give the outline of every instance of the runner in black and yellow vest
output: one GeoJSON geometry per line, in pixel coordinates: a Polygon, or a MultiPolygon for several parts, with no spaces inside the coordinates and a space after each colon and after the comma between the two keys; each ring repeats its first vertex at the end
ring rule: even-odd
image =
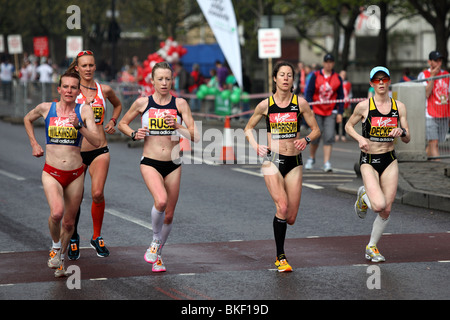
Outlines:
{"type": "Polygon", "coordinates": [[[390,74],[388,69],[384,67],[374,67],[370,73],[370,85],[375,89],[375,95],[371,98],[358,103],[345,128],[347,133],[358,142],[361,150],[360,161],[360,170],[364,185],[359,188],[356,202],[354,206],[356,214],[361,218],[365,218],[368,208],[372,209],[376,214],[370,239],[367,245],[365,254],[367,259],[373,262],[386,261],[377,248],[377,244],[387,224],[395,197],[398,183],[398,165],[394,149],[394,138],[399,138],[405,143],[410,142],[410,137],[405,104],[389,97],[390,74]],[[354,127],[360,120],[362,124],[362,135],[358,134],[354,127]]]}
{"type": "Polygon", "coordinates": [[[273,222],[273,226],[277,255],[275,264],[279,272],[293,271],[288,262],[284,250],[284,246],[287,224],[294,225],[299,209],[302,187],[302,172],[303,166],[301,153],[311,141],[320,136],[320,131],[311,109],[306,100],[293,94],[294,69],[292,65],[282,61],[275,65],[273,71],[274,91],[272,96],[260,102],[257,106],[245,129],[245,133],[250,144],[264,160],[262,166],[262,170],[267,187],[276,207],[276,212],[273,222]],[[264,117],[266,118],[268,145],[258,143],[254,137],[253,130],[258,123],[264,117]],[[306,137],[300,137],[300,128],[302,116],[312,130],[306,137]]]}

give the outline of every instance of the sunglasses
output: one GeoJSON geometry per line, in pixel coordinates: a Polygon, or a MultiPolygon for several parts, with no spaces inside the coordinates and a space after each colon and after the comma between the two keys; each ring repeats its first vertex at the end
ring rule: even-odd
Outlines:
{"type": "Polygon", "coordinates": [[[84,55],[93,55],[93,52],[88,50],[84,50],[84,51],[79,52],[77,56],[78,57],[80,57],[84,55]]]}
{"type": "Polygon", "coordinates": [[[385,83],[389,82],[390,80],[390,78],[388,77],[384,77],[382,78],[378,78],[370,80],[375,84],[379,84],[380,82],[385,83]]]}

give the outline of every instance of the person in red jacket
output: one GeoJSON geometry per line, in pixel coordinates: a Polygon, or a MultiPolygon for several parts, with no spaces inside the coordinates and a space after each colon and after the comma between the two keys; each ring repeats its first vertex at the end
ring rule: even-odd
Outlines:
{"type": "MultiPolygon", "coordinates": [[[[330,173],[332,170],[330,162],[332,146],[335,141],[335,124],[341,122],[344,109],[344,103],[328,102],[335,100],[344,99],[343,82],[340,76],[334,70],[335,61],[334,56],[328,53],[324,57],[323,68],[314,72],[309,81],[305,93],[305,97],[308,102],[312,104],[312,108],[319,126],[324,146],[324,163],[323,170],[330,173]],[[316,102],[324,102],[319,104],[316,102]]],[[[311,143],[310,152],[310,156],[305,165],[305,170],[311,170],[315,162],[316,152],[319,146],[320,138],[311,143]]]]}
{"type": "MultiPolygon", "coordinates": [[[[426,151],[428,156],[434,158],[439,156],[439,142],[444,141],[449,128],[450,113],[449,94],[449,88],[450,78],[448,77],[438,79],[434,79],[423,82],[426,87],[426,134],[427,144],[426,151]]],[[[443,56],[437,51],[432,51],[429,55],[428,63],[430,67],[419,74],[418,79],[426,79],[438,76],[448,75],[449,73],[441,68],[442,66],[443,56]]]]}

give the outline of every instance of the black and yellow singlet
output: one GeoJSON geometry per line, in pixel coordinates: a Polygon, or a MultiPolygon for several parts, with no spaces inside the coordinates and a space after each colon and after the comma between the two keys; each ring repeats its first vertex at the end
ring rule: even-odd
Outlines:
{"type": "Polygon", "coordinates": [[[269,103],[268,112],[266,118],[266,122],[267,130],[271,135],[271,139],[289,139],[297,137],[298,132],[300,132],[301,118],[300,109],[298,103],[298,99],[297,95],[293,94],[290,104],[286,108],[281,108],[277,106],[274,100],[273,96],[269,97],[269,103]]]}
{"type": "Polygon", "coordinates": [[[399,127],[399,117],[397,105],[395,100],[391,98],[391,108],[388,114],[383,114],[378,110],[372,97],[369,101],[369,112],[366,120],[362,124],[362,136],[369,139],[370,141],[379,142],[390,142],[394,141],[394,137],[389,137],[389,133],[395,128],[399,127]]]}

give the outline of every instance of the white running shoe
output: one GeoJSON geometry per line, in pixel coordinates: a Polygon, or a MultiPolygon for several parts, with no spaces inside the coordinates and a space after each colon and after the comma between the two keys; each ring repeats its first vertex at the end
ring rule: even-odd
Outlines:
{"type": "Polygon", "coordinates": [[[160,254],[161,242],[158,240],[153,239],[153,240],[150,246],[146,251],[145,255],[144,256],[145,261],[152,264],[156,262],[159,254],[160,254]]]}
{"type": "Polygon", "coordinates": [[[379,251],[376,246],[370,246],[370,248],[367,244],[366,249],[365,256],[367,260],[369,260],[373,262],[383,262],[385,261],[385,257],[381,255],[379,251]]]}
{"type": "Polygon", "coordinates": [[[362,198],[366,193],[365,188],[366,187],[362,186],[358,188],[357,199],[354,206],[355,212],[359,217],[359,218],[363,219],[366,217],[368,206],[364,201],[362,198]]]}
{"type": "Polygon", "coordinates": [[[324,165],[323,169],[325,173],[326,172],[332,172],[332,169],[331,164],[328,160],[324,165]]]}
{"type": "Polygon", "coordinates": [[[56,269],[54,274],[55,278],[66,277],[71,274],[69,273],[67,273],[64,267],[64,265],[62,262],[59,267],[56,269]]]}
{"type": "Polygon", "coordinates": [[[165,272],[166,270],[166,268],[161,258],[161,255],[159,255],[158,254],[157,259],[153,264],[152,269],[153,272],[165,272]]]}
{"type": "Polygon", "coordinates": [[[305,165],[304,166],[305,170],[309,170],[313,169],[313,165],[315,164],[315,159],[311,158],[308,158],[308,159],[305,165]]]}
{"type": "Polygon", "coordinates": [[[48,267],[52,269],[56,269],[59,268],[62,263],[61,260],[61,250],[52,248],[50,251],[49,256],[48,263],[48,267]]]}

